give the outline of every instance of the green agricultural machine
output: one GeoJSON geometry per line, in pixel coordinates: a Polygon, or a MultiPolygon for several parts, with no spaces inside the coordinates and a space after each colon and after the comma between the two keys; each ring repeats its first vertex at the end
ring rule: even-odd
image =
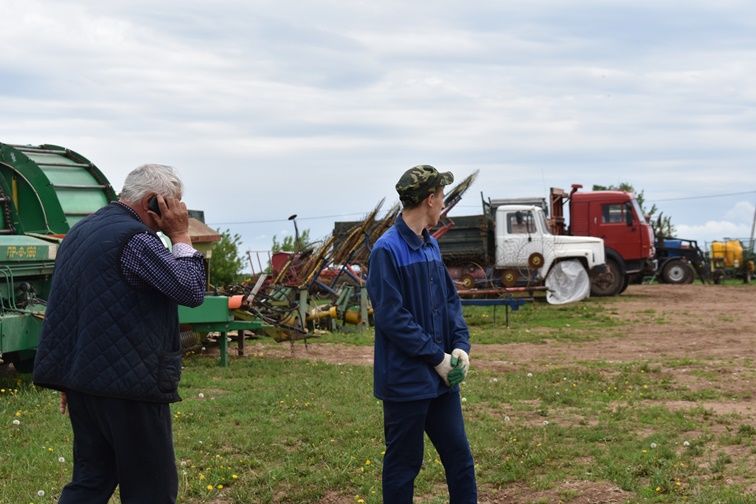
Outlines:
{"type": "Polygon", "coordinates": [[[63,237],[76,222],[117,197],[107,179],[97,167],[78,153],[57,145],[23,146],[0,143],[0,359],[6,363],[13,363],[19,371],[30,371],[41,327],[58,245],[63,237]]]}

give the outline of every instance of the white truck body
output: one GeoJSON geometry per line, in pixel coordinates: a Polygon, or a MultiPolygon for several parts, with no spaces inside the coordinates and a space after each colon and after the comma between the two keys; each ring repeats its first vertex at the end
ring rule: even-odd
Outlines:
{"type": "Polygon", "coordinates": [[[592,237],[557,235],[551,234],[543,209],[539,206],[529,205],[504,205],[496,207],[496,229],[495,266],[496,270],[516,268],[514,269],[528,268],[531,257],[536,253],[541,254],[544,262],[537,272],[539,279],[545,279],[554,263],[571,259],[579,260],[589,274],[595,267],[604,265],[605,257],[603,239],[592,237]]]}

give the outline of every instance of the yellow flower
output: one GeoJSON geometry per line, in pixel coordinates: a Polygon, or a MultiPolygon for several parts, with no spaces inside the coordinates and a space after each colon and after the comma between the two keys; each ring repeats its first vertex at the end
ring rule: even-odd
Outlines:
{"type": "Polygon", "coordinates": [[[205,478],[204,474],[200,473],[199,476],[199,480],[204,480],[205,478]]]}
{"type": "Polygon", "coordinates": [[[368,459],[366,459],[365,464],[366,465],[370,465],[371,463],[372,462],[368,459]]]}
{"type": "Polygon", "coordinates": [[[214,487],[212,486],[214,485],[208,484],[207,486],[207,490],[210,491],[212,491],[214,487]]]}
{"type": "Polygon", "coordinates": [[[20,417],[22,414],[23,413],[19,410],[20,411],[16,411],[15,415],[16,417],[20,417]]]}
{"type": "Polygon", "coordinates": [[[234,474],[232,474],[232,479],[236,480],[238,479],[238,475],[234,474]]]}
{"type": "Polygon", "coordinates": [[[219,490],[223,489],[223,485],[221,484],[219,484],[215,487],[219,490]]]}
{"type": "Polygon", "coordinates": [[[658,493],[662,491],[661,487],[657,486],[655,490],[657,491],[655,492],[659,492],[658,493]]]}

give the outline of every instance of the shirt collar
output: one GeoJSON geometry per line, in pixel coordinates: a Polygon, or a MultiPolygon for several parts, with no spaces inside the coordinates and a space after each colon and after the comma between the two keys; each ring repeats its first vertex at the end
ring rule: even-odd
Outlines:
{"type": "Polygon", "coordinates": [[[425,244],[430,243],[430,235],[427,229],[422,229],[422,238],[415,233],[404,221],[401,212],[397,218],[395,224],[400,235],[413,250],[417,250],[425,244]]]}
{"type": "Polygon", "coordinates": [[[134,217],[141,223],[144,223],[137,213],[129,206],[124,203],[120,201],[116,201],[112,203],[120,206],[125,209],[134,217]]]}

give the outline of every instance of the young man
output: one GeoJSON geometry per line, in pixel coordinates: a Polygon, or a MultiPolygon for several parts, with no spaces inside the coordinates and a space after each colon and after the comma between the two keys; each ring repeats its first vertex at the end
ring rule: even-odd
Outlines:
{"type": "Polygon", "coordinates": [[[451,172],[440,173],[430,165],[420,165],[407,170],[396,185],[404,209],[393,226],[375,243],[370,256],[367,286],[375,314],[374,395],[383,401],[386,450],[383,465],[383,499],[385,503],[399,504],[412,502],[415,479],[421,467],[426,432],[438,452],[445,470],[451,504],[478,502],[473,460],[464,428],[458,385],[469,367],[469,335],[456,289],[441,259],[438,243],[427,231],[437,224],[444,206],[443,187],[454,181],[451,172]]]}
{"type": "Polygon", "coordinates": [[[34,366],[34,383],[61,391],[61,414],[68,406],[73,432],[74,471],[72,480],[62,491],[59,504],[107,504],[117,485],[120,489],[120,499],[123,504],[175,503],[178,489],[169,403],[180,400],[177,390],[181,369],[181,359],[177,305],[198,306],[204,301],[205,273],[203,258],[190,244],[187,206],[181,202],[182,183],[170,166],[145,164],[128,174],[120,198],[77,223],[65,237],[58,253],[45,320],[34,366]],[[167,250],[155,232],[161,229],[173,242],[173,251],[167,250]]]}

